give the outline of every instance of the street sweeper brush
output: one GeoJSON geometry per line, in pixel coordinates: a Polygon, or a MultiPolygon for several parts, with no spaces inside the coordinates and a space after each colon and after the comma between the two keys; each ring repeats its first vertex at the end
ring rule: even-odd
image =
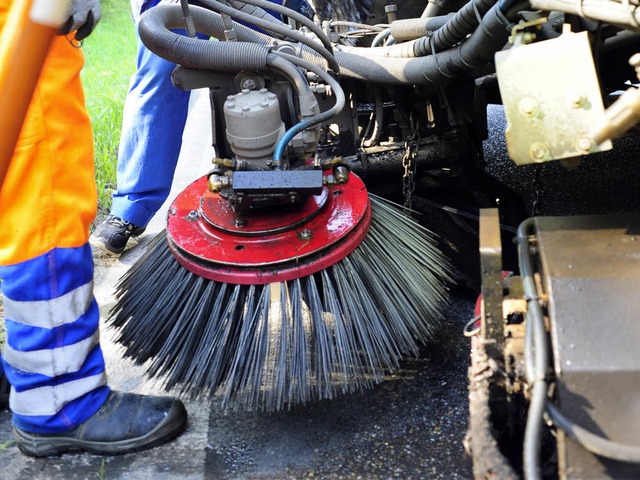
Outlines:
{"type": "MultiPolygon", "coordinates": [[[[128,355],[140,363],[150,361],[150,375],[161,377],[166,386],[194,395],[219,394],[223,407],[273,411],[368,388],[382,381],[384,373],[396,369],[403,355],[415,355],[437,327],[446,290],[448,268],[433,236],[387,201],[370,195],[361,179],[351,171],[345,156],[355,148],[358,129],[339,80],[339,67],[326,33],[311,21],[275,3],[252,0],[228,3],[203,0],[199,3],[222,14],[194,6],[194,27],[199,33],[236,40],[213,42],[173,33],[191,13],[189,7],[157,6],[142,15],[139,31],[143,43],[155,53],[181,65],[172,78],[182,89],[209,88],[213,119],[213,141],[217,153],[212,171],[186,188],[169,207],[166,230],[120,281],[111,320],[128,355]],[[256,8],[265,3],[303,25],[317,37],[316,41],[256,8]],[[281,43],[273,38],[228,21],[227,15],[302,43],[281,43]],[[326,69],[297,56],[310,48],[326,61],[326,69]],[[232,5],[254,6],[251,15],[234,10],[232,5]]],[[[405,133],[406,138],[420,138],[411,112],[405,133]]],[[[419,107],[414,114],[424,116],[427,109],[419,107]]]]}
{"type": "Polygon", "coordinates": [[[118,302],[112,314],[112,324],[120,330],[118,340],[125,346],[127,355],[142,363],[151,358],[150,374],[162,376],[167,386],[194,394],[219,392],[224,407],[272,410],[368,388],[382,381],[384,373],[396,369],[402,355],[418,355],[419,344],[427,342],[440,320],[439,310],[446,297],[446,265],[432,235],[385,200],[369,195],[360,180],[353,175],[346,185],[334,187],[310,199],[306,209],[263,215],[253,225],[257,231],[248,235],[233,224],[221,196],[206,191],[200,203],[197,199],[206,187],[206,177],[195,182],[178,197],[169,210],[167,232],[156,237],[146,253],[119,282],[117,289],[118,302]],[[200,213],[192,210],[199,203],[200,213]]]}

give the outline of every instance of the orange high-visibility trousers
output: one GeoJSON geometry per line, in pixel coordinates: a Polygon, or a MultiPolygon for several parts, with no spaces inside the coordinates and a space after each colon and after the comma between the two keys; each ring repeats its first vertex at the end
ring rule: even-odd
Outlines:
{"type": "MultiPolygon", "coordinates": [[[[6,332],[6,341],[2,354],[4,371],[11,385],[10,406],[15,427],[28,432],[46,434],[73,430],[93,415],[104,403],[109,394],[102,353],[99,343],[99,310],[93,295],[93,262],[88,240],[89,225],[96,213],[96,197],[93,162],[93,141],[90,121],[85,109],[79,74],[84,62],[83,54],[64,37],[55,37],[45,62],[16,147],[0,191],[0,274],[6,332]]],[[[21,32],[6,21],[10,0],[0,0],[0,32],[6,34],[8,29],[13,29],[13,38],[20,38],[21,32]]]]}
{"type": "MultiPolygon", "coordinates": [[[[80,247],[88,241],[89,226],[95,216],[97,203],[94,172],[91,124],[84,103],[84,96],[79,75],[85,60],[82,51],[74,47],[65,36],[55,37],[41,75],[4,182],[0,191],[0,265],[10,265],[36,257],[57,247],[80,247]],[[46,74],[55,70],[55,75],[46,74]]],[[[13,27],[4,23],[11,0],[0,0],[0,30],[13,27]]]]}

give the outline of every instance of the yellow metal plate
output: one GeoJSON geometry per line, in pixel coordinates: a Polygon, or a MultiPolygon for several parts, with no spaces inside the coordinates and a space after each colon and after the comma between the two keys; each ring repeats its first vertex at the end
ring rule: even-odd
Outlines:
{"type": "Polygon", "coordinates": [[[588,135],[592,127],[604,119],[604,111],[600,89],[586,32],[576,33],[566,32],[556,39],[525,45],[515,46],[510,49],[497,53],[495,58],[498,81],[507,120],[506,136],[508,152],[513,161],[519,165],[545,162],[550,160],[577,157],[613,148],[609,140],[598,146],[593,144],[588,135]]]}

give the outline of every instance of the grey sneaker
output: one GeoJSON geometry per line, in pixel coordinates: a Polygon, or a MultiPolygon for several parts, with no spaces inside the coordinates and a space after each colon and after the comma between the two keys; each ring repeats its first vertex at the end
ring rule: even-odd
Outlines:
{"type": "Polygon", "coordinates": [[[116,216],[110,215],[97,226],[90,238],[91,245],[108,251],[115,254],[119,254],[123,252],[128,242],[129,238],[138,236],[145,231],[145,227],[138,226],[116,216]]]}
{"type": "Polygon", "coordinates": [[[35,457],[42,457],[58,455],[66,452],[81,451],[101,455],[117,455],[145,450],[168,442],[183,432],[187,423],[187,412],[182,402],[176,398],[123,393],[112,391],[103,406],[88,420],[72,431],[55,434],[37,434],[24,431],[14,427],[14,433],[18,447],[24,454],[35,457]]]}

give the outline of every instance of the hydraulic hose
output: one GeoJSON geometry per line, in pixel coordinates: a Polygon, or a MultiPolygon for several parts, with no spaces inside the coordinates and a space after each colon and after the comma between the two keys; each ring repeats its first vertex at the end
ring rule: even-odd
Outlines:
{"type": "MultiPolygon", "coordinates": [[[[284,15],[292,19],[302,25],[308,28],[311,32],[315,34],[325,48],[333,55],[333,47],[328,37],[321,27],[312,20],[298,12],[282,5],[265,0],[231,0],[230,5],[240,9],[237,5],[240,4],[247,4],[252,5],[261,9],[268,9],[284,15]]],[[[251,15],[255,15],[252,11],[251,15]]],[[[273,18],[270,14],[269,17],[273,18]]]]}
{"type": "Polygon", "coordinates": [[[557,427],[561,429],[571,438],[586,449],[597,455],[615,460],[629,463],[640,464],[640,447],[627,445],[612,441],[594,434],[574,423],[563,415],[560,411],[553,403],[549,401],[546,406],[547,411],[553,422],[557,427]]]}
{"type": "Polygon", "coordinates": [[[274,51],[273,54],[310,71],[315,74],[331,87],[336,99],[335,103],[331,108],[312,117],[307,118],[295,125],[290,129],[281,137],[276,145],[273,158],[277,165],[280,163],[287,144],[299,133],[305,130],[328,120],[338,114],[344,107],[346,102],[346,98],[343,90],[339,83],[327,72],[318,66],[292,55],[287,54],[283,52],[274,51]]]}
{"type": "MultiPolygon", "coordinates": [[[[141,39],[147,48],[161,57],[189,68],[229,72],[237,72],[243,70],[266,71],[269,48],[265,43],[269,37],[252,31],[246,27],[238,28],[238,35],[242,42],[217,42],[205,41],[180,35],[169,30],[184,28],[180,6],[160,5],[142,15],[139,25],[139,32],[141,39]]],[[[219,15],[201,8],[192,6],[191,11],[197,31],[218,38],[224,38],[224,23],[219,15]]]]}
{"type": "Polygon", "coordinates": [[[421,18],[429,18],[438,15],[444,5],[445,1],[443,0],[429,0],[429,1],[422,14],[421,13],[421,18]]]}
{"type": "Polygon", "coordinates": [[[391,32],[391,36],[398,41],[403,42],[420,38],[424,36],[432,35],[436,31],[444,26],[454,15],[452,12],[451,14],[427,18],[417,18],[396,20],[390,24],[391,32]]]}
{"type": "Polygon", "coordinates": [[[378,141],[382,130],[383,122],[383,110],[382,93],[380,87],[376,87],[375,92],[374,126],[370,137],[362,142],[362,146],[367,148],[375,145],[378,141]]]}
{"type": "Polygon", "coordinates": [[[324,46],[310,39],[300,32],[294,30],[288,25],[277,20],[275,21],[267,20],[248,14],[215,0],[199,0],[202,5],[217,12],[227,14],[241,21],[255,26],[267,31],[276,33],[281,35],[285,38],[289,38],[306,46],[315,51],[325,59],[333,73],[338,73],[340,68],[338,63],[335,58],[332,51],[327,50],[324,46]]]}
{"type": "Polygon", "coordinates": [[[391,34],[391,28],[387,28],[377,34],[374,38],[371,44],[371,48],[373,48],[377,47],[385,41],[391,34]]]}
{"type": "Polygon", "coordinates": [[[536,480],[540,478],[539,458],[541,447],[541,432],[548,388],[546,377],[549,361],[546,332],[542,307],[539,301],[529,250],[528,234],[535,224],[534,219],[530,218],[520,224],[517,235],[518,243],[518,256],[524,294],[527,301],[527,329],[531,328],[532,342],[535,354],[526,358],[533,361],[533,365],[526,364],[527,377],[533,379],[530,403],[526,423],[523,453],[524,475],[526,480],[536,480]]]}
{"type": "MultiPolygon", "coordinates": [[[[483,18],[481,26],[465,41],[455,48],[424,57],[416,58],[369,58],[350,53],[348,46],[334,52],[342,75],[364,81],[387,84],[413,84],[437,86],[491,63],[494,53],[504,47],[510,33],[510,18],[516,18],[514,13],[503,14],[498,5],[494,5],[483,18]]],[[[261,71],[266,70],[266,57],[269,46],[274,42],[273,38],[237,24],[238,41],[235,46],[228,42],[210,42],[192,39],[172,33],[167,29],[183,27],[181,11],[169,5],[165,6],[159,5],[143,15],[140,26],[140,34],[143,41],[156,54],[187,67],[223,71],[238,71],[243,69],[261,71]],[[243,42],[261,43],[261,45],[247,45],[243,42]]],[[[223,38],[224,27],[218,14],[193,6],[191,10],[198,31],[205,34],[223,38]]],[[[301,51],[304,59],[320,67],[325,67],[325,60],[314,51],[303,45],[301,51]]],[[[377,49],[360,49],[370,51],[377,49]]]]}
{"type": "Polygon", "coordinates": [[[313,92],[307,82],[305,77],[299,69],[295,67],[295,65],[281,57],[280,57],[271,53],[267,57],[266,62],[268,67],[281,73],[295,88],[298,95],[306,94],[313,96],[313,92]]]}
{"type": "Polygon", "coordinates": [[[410,37],[419,39],[391,46],[380,47],[372,51],[364,48],[352,47],[349,53],[360,54],[367,57],[374,56],[397,58],[408,58],[421,57],[446,50],[460,43],[470,34],[476,31],[486,13],[497,4],[498,0],[472,0],[454,14],[440,17],[400,20],[395,21],[390,25],[392,37],[397,40],[406,40],[410,37]]]}
{"type": "MultiPolygon", "coordinates": [[[[493,5],[483,18],[481,24],[468,39],[454,48],[424,57],[414,58],[369,58],[353,53],[351,47],[341,47],[335,53],[343,75],[364,81],[388,84],[415,84],[436,86],[490,64],[495,53],[504,47],[510,34],[511,20],[515,20],[515,12],[510,10],[505,16],[499,5],[493,5]]],[[[303,49],[303,58],[317,64],[322,63],[313,52],[303,49]]],[[[359,49],[370,52],[377,49],[359,49]]]]}
{"type": "Polygon", "coordinates": [[[482,17],[497,3],[497,0],[472,0],[467,3],[441,28],[435,31],[431,37],[422,37],[414,43],[414,52],[417,57],[424,56],[450,48],[462,41],[480,25],[482,17]]]}
{"type": "Polygon", "coordinates": [[[183,20],[185,27],[186,32],[189,37],[194,38],[196,37],[196,31],[194,22],[190,12],[190,8],[188,0],[180,0],[180,4],[182,9],[183,16],[183,20]]]}
{"type": "MultiPolygon", "coordinates": [[[[350,53],[350,47],[343,47],[335,53],[342,75],[366,81],[388,84],[404,84],[437,85],[490,63],[494,54],[506,44],[510,31],[510,20],[495,6],[487,12],[480,27],[464,42],[456,48],[421,58],[369,58],[350,53]]],[[[238,71],[242,69],[251,69],[255,71],[264,71],[266,67],[266,47],[275,41],[268,36],[237,24],[238,48],[245,42],[259,43],[264,45],[254,45],[252,49],[244,50],[242,60],[230,45],[216,45],[231,42],[209,42],[187,38],[167,31],[171,28],[183,28],[180,8],[176,12],[171,5],[160,5],[143,15],[140,27],[141,37],[147,46],[158,55],[188,67],[224,71],[238,71]],[[246,64],[244,57],[261,57],[260,63],[246,64]]],[[[192,7],[191,10],[198,32],[224,39],[224,26],[218,14],[199,7],[192,7]]],[[[317,66],[325,67],[324,59],[308,47],[302,46],[302,57],[317,66]]],[[[370,52],[377,49],[362,49],[370,52]]]]}

